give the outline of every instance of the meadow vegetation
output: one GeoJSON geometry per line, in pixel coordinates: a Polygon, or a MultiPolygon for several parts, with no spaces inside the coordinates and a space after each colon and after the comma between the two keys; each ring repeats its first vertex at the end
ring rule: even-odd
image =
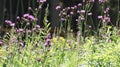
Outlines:
{"type": "MultiPolygon", "coordinates": [[[[33,8],[33,15],[29,14],[24,14],[23,17],[17,17],[18,23],[17,27],[12,21],[8,20],[5,21],[7,27],[12,29],[8,32],[5,32],[5,34],[0,40],[0,67],[120,67],[120,30],[118,26],[114,26],[107,24],[111,22],[110,20],[109,13],[109,5],[107,8],[103,5],[108,1],[104,0],[99,0],[99,3],[102,5],[101,8],[103,10],[100,16],[98,16],[100,27],[98,23],[98,25],[97,30],[92,29],[90,28],[92,27],[87,25],[87,18],[93,14],[90,12],[92,4],[95,0],[90,0],[85,2],[87,3],[83,5],[80,2],[77,7],[79,8],[77,12],[79,13],[79,17],[78,20],[77,18],[79,30],[75,36],[71,29],[69,23],[71,22],[71,18],[74,14],[74,11],[72,14],[72,10],[68,15],[64,13],[63,12],[69,9],[69,7],[65,8],[66,9],[61,10],[60,17],[61,17],[61,21],[69,21],[68,25],[67,30],[63,28],[62,24],[61,27],[57,32],[58,33],[53,33],[51,37],[50,29],[51,31],[51,29],[49,21],[47,21],[47,16],[44,17],[44,23],[45,27],[41,29],[41,26],[36,24],[37,18],[36,16],[38,12],[36,7],[35,11],[33,8]],[[61,32],[63,32],[66,36],[64,37],[60,36],[61,32]],[[83,29],[82,25],[85,24],[84,32],[82,31],[83,29]]],[[[44,3],[44,0],[39,0],[40,4],[38,8],[44,3]]],[[[120,22],[120,14],[119,12],[118,17],[116,22],[120,22]]],[[[58,10],[61,6],[57,6],[56,9],[58,10]]],[[[76,8],[75,6],[71,8],[74,10],[76,8]]],[[[66,22],[62,23],[65,24],[65,23],[66,22]]]]}

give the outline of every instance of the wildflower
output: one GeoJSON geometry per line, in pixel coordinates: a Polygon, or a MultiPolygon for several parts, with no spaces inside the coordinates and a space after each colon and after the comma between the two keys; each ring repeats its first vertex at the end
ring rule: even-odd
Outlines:
{"type": "Polygon", "coordinates": [[[34,31],[36,31],[36,28],[31,29],[34,31]]]}
{"type": "Polygon", "coordinates": [[[20,20],[20,18],[21,17],[17,16],[17,20],[20,20]]]}
{"type": "Polygon", "coordinates": [[[98,16],[98,19],[102,19],[104,17],[102,16],[98,16]]]}
{"type": "Polygon", "coordinates": [[[24,14],[23,17],[28,17],[30,15],[28,14],[24,14]]]}
{"type": "Polygon", "coordinates": [[[85,2],[85,0],[82,1],[85,2]]]}
{"type": "Polygon", "coordinates": [[[5,20],[5,24],[6,23],[9,25],[13,22],[9,20],[5,20]]]}
{"type": "Polygon", "coordinates": [[[110,17],[105,17],[104,20],[106,22],[110,22],[110,17]]]}
{"type": "Polygon", "coordinates": [[[44,45],[45,46],[47,47],[48,45],[50,48],[51,44],[51,40],[49,39],[47,39],[44,45]]]}
{"type": "Polygon", "coordinates": [[[15,41],[16,39],[16,38],[14,35],[11,40],[12,45],[15,41]]]}
{"type": "Polygon", "coordinates": [[[11,23],[10,26],[13,27],[15,26],[15,23],[11,23]]]}
{"type": "Polygon", "coordinates": [[[85,10],[83,10],[79,11],[83,14],[85,14],[85,10]]]}
{"type": "Polygon", "coordinates": [[[51,35],[49,33],[45,38],[46,41],[44,45],[44,46],[48,47],[46,46],[51,46],[51,35]]]}
{"type": "Polygon", "coordinates": [[[78,18],[81,20],[85,20],[85,18],[80,16],[78,18]]]}
{"type": "Polygon", "coordinates": [[[43,3],[47,1],[45,0],[36,0],[40,3],[43,3]]]}
{"type": "Polygon", "coordinates": [[[36,19],[33,15],[28,14],[24,14],[23,17],[28,20],[33,21],[37,20],[36,19]]]}
{"type": "Polygon", "coordinates": [[[77,6],[75,4],[74,8],[77,9],[77,6]]]}
{"type": "Polygon", "coordinates": [[[104,12],[104,13],[108,13],[110,9],[111,8],[106,8],[104,12]]]}
{"type": "Polygon", "coordinates": [[[69,14],[65,17],[69,18],[71,16],[69,14]]]}
{"type": "Polygon", "coordinates": [[[40,58],[36,58],[36,59],[39,63],[41,60],[40,58]]]}
{"type": "Polygon", "coordinates": [[[66,15],[66,12],[61,13],[64,15],[66,15]]]}
{"type": "Polygon", "coordinates": [[[15,22],[14,24],[13,22],[9,20],[5,20],[5,23],[10,26],[13,27],[15,26],[15,22]]]}
{"type": "Polygon", "coordinates": [[[30,15],[29,16],[28,18],[34,21],[35,20],[34,16],[30,15]]]}
{"type": "Polygon", "coordinates": [[[71,7],[67,7],[68,11],[70,8],[71,7]]]}
{"type": "Polygon", "coordinates": [[[67,10],[65,9],[61,10],[64,12],[67,10]]]}
{"type": "Polygon", "coordinates": [[[24,29],[20,28],[16,30],[18,31],[16,32],[24,32],[24,29]]]}
{"type": "Polygon", "coordinates": [[[89,15],[89,16],[93,14],[91,12],[87,14],[89,15]]]}
{"type": "Polygon", "coordinates": [[[96,0],[90,0],[91,4],[92,3],[96,0]]]}
{"type": "Polygon", "coordinates": [[[0,39],[0,45],[4,44],[3,43],[0,39]]]}
{"type": "Polygon", "coordinates": [[[20,44],[23,48],[25,46],[24,42],[20,42],[20,44]]]}
{"type": "Polygon", "coordinates": [[[69,13],[72,15],[75,13],[71,12],[69,13]]]}
{"type": "Polygon", "coordinates": [[[61,17],[61,21],[64,21],[66,19],[62,18],[61,17]]]}
{"type": "Polygon", "coordinates": [[[28,7],[28,10],[32,10],[32,8],[30,7],[28,7]]]}
{"type": "Polygon", "coordinates": [[[38,30],[40,29],[40,25],[36,25],[35,27],[37,31],[38,30]]]}
{"type": "Polygon", "coordinates": [[[76,21],[79,21],[77,18],[76,21]]]}
{"type": "Polygon", "coordinates": [[[77,10],[77,13],[80,13],[80,10],[77,10]]]}
{"type": "Polygon", "coordinates": [[[27,30],[27,33],[31,33],[31,30],[27,30]]]}
{"type": "Polygon", "coordinates": [[[62,7],[60,6],[56,6],[56,10],[60,9],[62,7]]]}
{"type": "Polygon", "coordinates": [[[100,3],[104,3],[108,0],[98,0],[99,3],[102,4],[100,3]]]}
{"type": "Polygon", "coordinates": [[[38,25],[34,26],[37,28],[40,28],[40,26],[38,25]]]}
{"type": "Polygon", "coordinates": [[[74,10],[76,8],[72,7],[70,8],[74,10]]]}
{"type": "Polygon", "coordinates": [[[83,5],[80,3],[76,6],[80,6],[79,7],[83,5]]]}
{"type": "Polygon", "coordinates": [[[42,8],[42,6],[39,6],[38,9],[41,10],[42,8]]]}
{"type": "Polygon", "coordinates": [[[88,27],[91,28],[93,27],[89,25],[88,27]]]}
{"type": "Polygon", "coordinates": [[[83,17],[81,17],[80,20],[85,20],[85,18],[83,17]]]}
{"type": "Polygon", "coordinates": [[[49,33],[45,38],[46,40],[51,38],[51,34],[49,33]]]}

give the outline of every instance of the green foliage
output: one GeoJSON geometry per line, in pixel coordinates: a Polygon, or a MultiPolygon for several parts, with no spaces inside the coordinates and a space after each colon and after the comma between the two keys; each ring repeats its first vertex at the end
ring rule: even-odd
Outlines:
{"type": "MultiPolygon", "coordinates": [[[[31,40],[28,38],[27,38],[24,40],[26,43],[24,47],[20,46],[18,43],[10,44],[4,44],[0,49],[0,66],[3,67],[40,67],[118,67],[120,66],[119,62],[120,64],[120,39],[118,34],[118,30],[115,28],[113,28],[113,31],[109,31],[111,27],[109,27],[108,26],[106,35],[104,37],[103,35],[105,31],[104,30],[102,34],[101,32],[101,37],[92,36],[88,37],[86,37],[84,43],[81,36],[80,38],[82,39],[79,42],[75,40],[76,39],[71,37],[67,38],[64,38],[59,36],[55,37],[54,37],[50,40],[51,44],[51,46],[46,46],[44,45],[45,41],[46,40],[42,39],[41,40],[42,36],[36,36],[38,35],[31,36],[32,40],[31,40]],[[38,41],[39,39],[39,43],[38,41]],[[110,35],[111,34],[113,35],[110,35]]],[[[105,29],[100,29],[103,30],[105,29]]]]}

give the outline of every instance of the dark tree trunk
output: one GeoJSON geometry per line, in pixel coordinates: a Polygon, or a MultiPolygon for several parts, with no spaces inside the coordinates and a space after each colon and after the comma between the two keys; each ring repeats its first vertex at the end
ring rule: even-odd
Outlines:
{"type": "Polygon", "coordinates": [[[60,17],[57,15],[59,15],[59,11],[57,9],[56,11],[56,6],[60,3],[59,0],[49,0],[50,6],[49,4],[49,8],[50,18],[49,16],[50,20],[52,29],[53,28],[61,26],[60,25],[60,17]]]}
{"type": "Polygon", "coordinates": [[[1,27],[3,25],[3,21],[4,17],[3,18],[4,12],[3,14],[4,8],[4,0],[0,0],[0,25],[1,27]]]}
{"type": "Polygon", "coordinates": [[[48,14],[47,19],[50,23],[51,25],[52,30],[51,28],[51,30],[52,34],[55,28],[59,28],[60,26],[60,17],[58,16],[59,14],[59,10],[56,10],[56,6],[59,5],[60,1],[59,3],[59,0],[47,0],[47,2],[45,2],[42,6],[42,10],[41,8],[40,13],[38,17],[39,18],[38,25],[39,23],[41,27],[44,27],[44,19],[46,11],[46,8],[48,8],[48,14]]]}
{"type": "Polygon", "coordinates": [[[110,13],[111,23],[109,23],[120,28],[120,0],[110,0],[110,11],[109,15],[110,13]]]}

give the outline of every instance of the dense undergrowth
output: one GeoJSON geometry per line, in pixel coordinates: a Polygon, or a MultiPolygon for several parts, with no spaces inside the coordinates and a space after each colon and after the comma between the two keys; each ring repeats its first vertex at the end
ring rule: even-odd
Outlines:
{"type": "MultiPolygon", "coordinates": [[[[32,38],[29,38],[29,36],[24,39],[24,42],[26,43],[19,43],[14,41],[14,43],[13,43],[9,40],[4,40],[6,44],[2,45],[1,43],[0,52],[0,66],[3,67],[41,67],[119,67],[120,65],[120,44],[120,37],[118,29],[114,28],[113,31],[111,31],[107,30],[107,33],[101,33],[102,36],[99,38],[95,36],[90,36],[85,38],[85,39],[82,37],[73,38],[75,37],[69,35],[69,37],[68,38],[64,38],[59,36],[53,37],[51,40],[47,35],[48,40],[42,38],[44,37],[38,35],[34,35],[30,36],[32,38]]],[[[13,36],[17,37],[19,35],[12,35],[11,33],[11,37],[13,36]]]]}

